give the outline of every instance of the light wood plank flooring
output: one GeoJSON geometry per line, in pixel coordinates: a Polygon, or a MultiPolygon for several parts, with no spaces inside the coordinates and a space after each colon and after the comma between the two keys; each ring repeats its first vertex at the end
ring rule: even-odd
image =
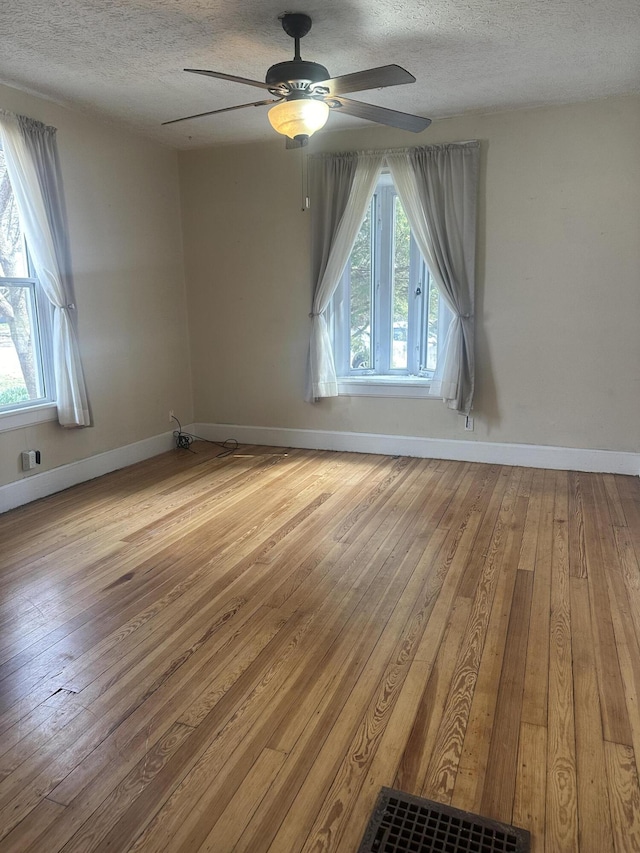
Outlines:
{"type": "Polygon", "coordinates": [[[218,853],[350,853],[356,850],[380,785],[392,786],[531,829],[534,853],[640,851],[640,484],[636,478],[365,455],[250,447],[220,460],[213,445],[196,443],[193,452],[175,451],[8,513],[0,521],[0,852],[211,851],[218,853]]]}

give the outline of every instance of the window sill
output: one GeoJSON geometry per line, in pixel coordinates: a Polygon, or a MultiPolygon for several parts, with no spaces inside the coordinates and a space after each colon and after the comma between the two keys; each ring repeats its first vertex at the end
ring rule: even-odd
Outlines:
{"type": "Polygon", "coordinates": [[[38,423],[57,420],[57,408],[55,403],[50,402],[48,403],[36,405],[10,411],[0,412],[0,432],[8,431],[25,427],[38,423]]]}
{"type": "Polygon", "coordinates": [[[385,376],[375,376],[371,375],[358,377],[352,376],[338,378],[338,393],[342,396],[359,396],[419,398],[439,400],[439,397],[430,397],[430,379],[415,377],[385,376]]]}

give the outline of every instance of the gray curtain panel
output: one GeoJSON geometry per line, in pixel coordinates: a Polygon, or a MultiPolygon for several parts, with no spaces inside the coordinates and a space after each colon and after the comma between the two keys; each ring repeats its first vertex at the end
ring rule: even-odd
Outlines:
{"type": "Polygon", "coordinates": [[[480,147],[477,141],[465,143],[428,146],[388,153],[387,160],[418,244],[442,295],[454,315],[443,350],[438,356],[438,365],[432,384],[432,393],[443,398],[450,408],[466,415],[472,409],[475,379],[474,339],[475,269],[477,198],[480,147]]]}
{"type": "Polygon", "coordinates": [[[312,241],[312,277],[315,289],[322,278],[336,232],[349,201],[358,163],[357,151],[338,154],[323,155],[310,158],[309,165],[312,241]]]}
{"type": "Polygon", "coordinates": [[[321,397],[337,396],[338,388],[332,346],[324,314],[336,289],[348,260],[374,189],[383,159],[381,152],[355,152],[350,154],[326,155],[312,161],[313,194],[312,199],[312,261],[315,286],[311,316],[312,323],[305,399],[310,402],[321,397]]]}
{"type": "Polygon", "coordinates": [[[334,370],[333,387],[330,379],[326,382],[327,358],[323,339],[327,336],[326,325],[322,312],[326,308],[322,284],[335,237],[350,199],[358,163],[358,156],[355,151],[343,154],[318,156],[310,159],[309,169],[312,241],[311,246],[311,271],[313,286],[313,295],[311,317],[311,336],[307,366],[305,400],[310,403],[321,396],[338,394],[334,370]]]}
{"type": "MultiPolygon", "coordinates": [[[[69,232],[56,136],[57,129],[25,116],[18,115],[17,119],[37,174],[54,245],[60,273],[68,305],[75,305],[75,299],[71,267],[71,256],[68,236],[69,232]]],[[[75,322],[75,311],[69,317],[75,322]]]]}

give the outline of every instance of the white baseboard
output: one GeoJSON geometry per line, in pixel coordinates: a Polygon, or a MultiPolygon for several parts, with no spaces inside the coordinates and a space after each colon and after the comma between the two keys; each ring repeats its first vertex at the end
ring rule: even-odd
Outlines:
{"type": "Polygon", "coordinates": [[[160,454],[171,449],[176,445],[171,431],[126,446],[102,453],[40,473],[25,475],[22,479],[0,487],[0,513],[5,511],[121,468],[160,454]]]}
{"type": "Polygon", "coordinates": [[[202,437],[217,441],[234,438],[243,443],[291,447],[431,458],[565,470],[640,475],[640,453],[523,444],[424,438],[378,434],[216,424],[196,424],[188,429],[202,437]]]}
{"type": "MultiPolygon", "coordinates": [[[[187,431],[217,442],[233,437],[243,444],[252,444],[445,459],[541,468],[640,475],[640,453],[562,447],[426,438],[363,433],[214,424],[194,424],[183,427],[187,431]]],[[[28,475],[17,481],[0,487],[0,513],[164,452],[175,446],[172,431],[139,442],[96,455],[38,474],[28,475]]]]}

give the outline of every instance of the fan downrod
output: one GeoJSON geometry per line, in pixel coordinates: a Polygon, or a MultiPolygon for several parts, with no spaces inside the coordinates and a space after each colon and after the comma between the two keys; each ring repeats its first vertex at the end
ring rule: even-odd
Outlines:
{"type": "Polygon", "coordinates": [[[330,77],[329,71],[322,65],[318,63],[302,60],[300,53],[300,39],[310,31],[312,24],[311,17],[303,13],[285,13],[280,18],[284,31],[295,40],[295,54],[293,60],[275,64],[268,69],[265,79],[271,93],[281,97],[287,96],[300,97],[300,93],[306,93],[310,84],[325,80],[330,77]]]}
{"type": "Polygon", "coordinates": [[[303,13],[284,13],[280,19],[284,30],[289,36],[293,38],[295,43],[294,60],[300,60],[300,40],[311,30],[312,22],[311,17],[303,13]]]}

